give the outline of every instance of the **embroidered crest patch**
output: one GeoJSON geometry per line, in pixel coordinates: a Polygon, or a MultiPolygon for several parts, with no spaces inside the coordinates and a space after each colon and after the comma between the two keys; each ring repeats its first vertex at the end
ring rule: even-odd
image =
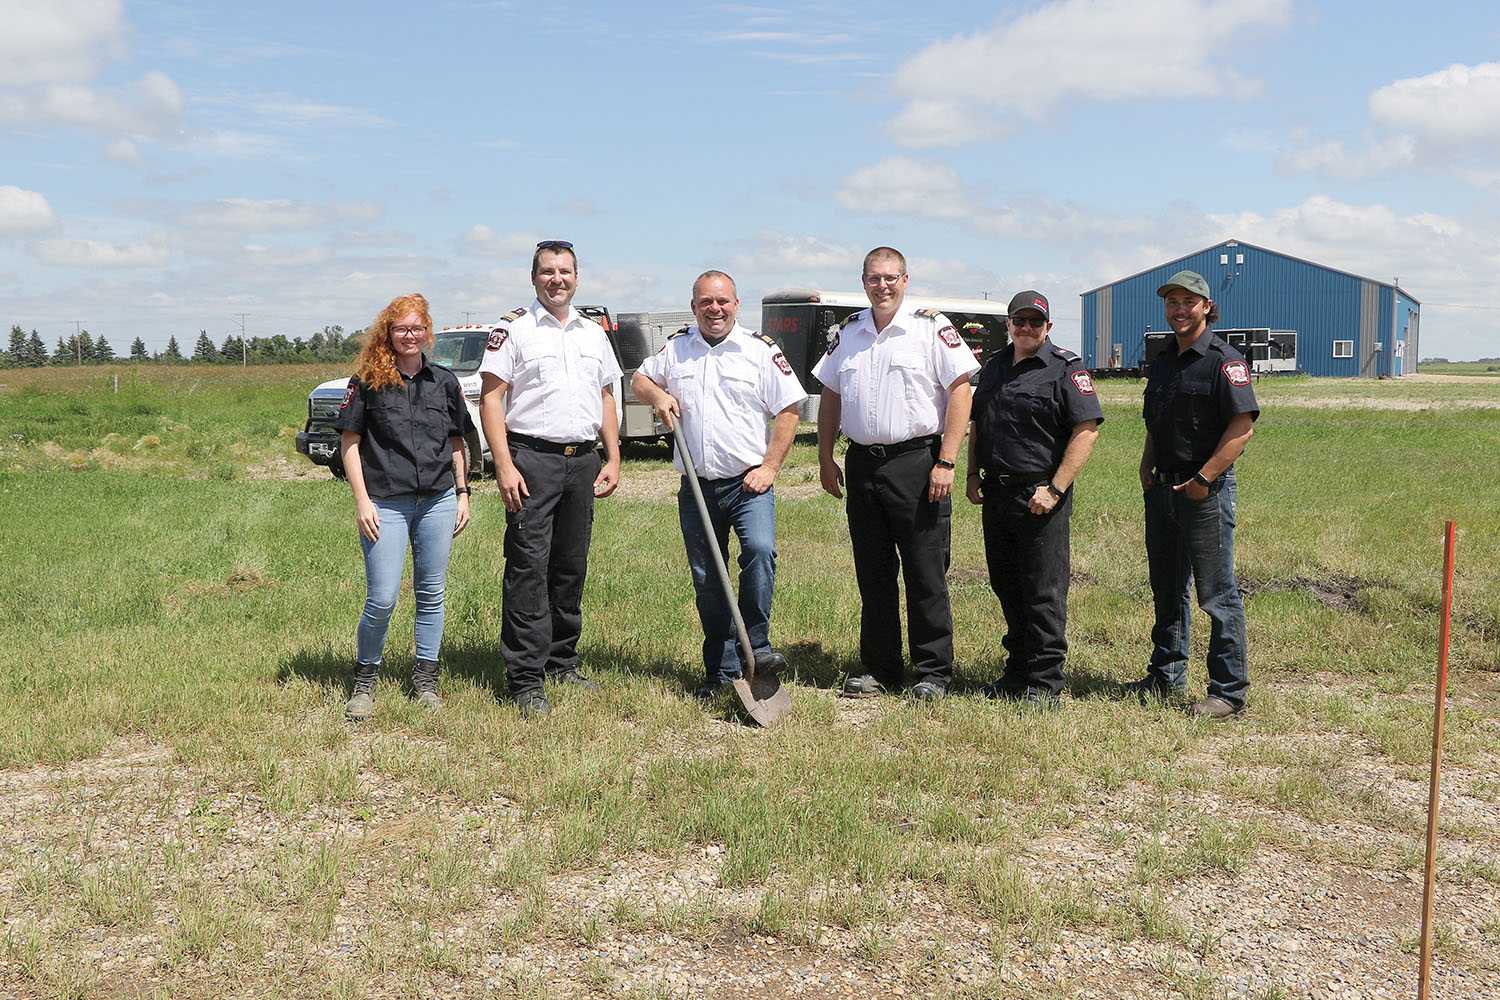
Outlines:
{"type": "Polygon", "coordinates": [[[1070,377],[1079,391],[1084,394],[1095,394],[1095,388],[1092,381],[1091,374],[1087,371],[1081,370],[1071,373],[1070,377]]]}
{"type": "Polygon", "coordinates": [[[832,355],[837,348],[839,343],[839,331],[834,331],[829,336],[825,354],[832,355]]]}
{"type": "Polygon", "coordinates": [[[502,329],[495,329],[490,334],[487,340],[486,347],[486,351],[496,351],[501,348],[508,338],[508,330],[502,329]]]}
{"type": "Polygon", "coordinates": [[[1244,361],[1232,360],[1222,364],[1222,370],[1228,382],[1232,385],[1238,387],[1248,386],[1251,381],[1248,365],[1244,361]]]}
{"type": "Polygon", "coordinates": [[[938,337],[943,344],[950,348],[957,348],[962,345],[962,340],[953,326],[949,325],[941,328],[937,333],[938,337]]]}
{"type": "Polygon", "coordinates": [[[358,390],[356,382],[352,378],[347,385],[345,394],[340,406],[340,411],[346,409],[352,402],[358,390]]]}
{"type": "Polygon", "coordinates": [[[793,374],[792,368],[788,360],[782,352],[778,351],[772,357],[773,363],[782,374],[789,376],[793,374]]]}

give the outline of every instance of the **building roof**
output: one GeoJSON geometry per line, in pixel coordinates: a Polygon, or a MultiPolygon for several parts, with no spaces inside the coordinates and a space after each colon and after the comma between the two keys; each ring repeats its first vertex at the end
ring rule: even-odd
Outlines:
{"type": "Polygon", "coordinates": [[[1248,247],[1321,269],[1326,270],[1395,290],[1418,305],[1422,304],[1409,290],[1392,282],[1387,282],[1354,273],[1256,244],[1234,239],[1227,239],[1218,243],[1199,249],[1087,290],[1080,295],[1086,295],[1136,278],[1175,262],[1228,246],[1239,246],[1248,247]]]}

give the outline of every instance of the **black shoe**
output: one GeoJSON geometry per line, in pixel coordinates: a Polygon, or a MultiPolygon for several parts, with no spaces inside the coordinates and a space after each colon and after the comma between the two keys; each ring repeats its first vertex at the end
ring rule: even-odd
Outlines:
{"type": "Polygon", "coordinates": [[[1143,705],[1155,702],[1163,702],[1169,704],[1183,704],[1188,700],[1186,685],[1172,685],[1154,676],[1147,676],[1135,681],[1123,685],[1124,694],[1138,699],[1143,705]]]}
{"type": "Polygon", "coordinates": [[[413,668],[413,685],[415,692],[415,700],[424,707],[432,711],[442,706],[442,700],[437,689],[438,665],[435,661],[417,660],[413,668]]]}
{"type": "Polygon", "coordinates": [[[947,696],[947,685],[940,681],[925,680],[917,683],[910,690],[910,695],[913,700],[919,702],[932,702],[940,700],[947,696]]]}
{"type": "Polygon", "coordinates": [[[733,690],[733,683],[738,677],[731,677],[713,681],[705,681],[694,693],[694,698],[706,704],[712,702],[733,690]]]}
{"type": "Polygon", "coordinates": [[[886,688],[871,673],[849,676],[844,683],[839,696],[853,698],[873,698],[886,693],[886,688]]]}
{"type": "Polygon", "coordinates": [[[600,691],[600,685],[582,674],[575,668],[550,674],[547,679],[556,684],[576,686],[588,691],[600,691]]]}
{"type": "Polygon", "coordinates": [[[982,690],[986,697],[1024,705],[1042,710],[1048,710],[1060,707],[1060,698],[1048,689],[1029,685],[1024,687],[1011,686],[1002,681],[996,681],[985,685],[982,690]]]}
{"type": "Polygon", "coordinates": [[[539,719],[548,715],[552,709],[549,701],[541,690],[535,689],[522,692],[515,697],[515,703],[522,717],[528,719],[539,719]]]}
{"type": "Polygon", "coordinates": [[[368,719],[373,713],[373,692],[380,665],[356,662],[354,671],[351,697],[346,705],[346,717],[349,721],[358,722],[368,719]]]}

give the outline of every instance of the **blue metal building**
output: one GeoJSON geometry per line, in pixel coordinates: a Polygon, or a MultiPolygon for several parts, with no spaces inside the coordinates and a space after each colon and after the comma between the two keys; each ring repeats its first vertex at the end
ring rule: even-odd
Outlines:
{"type": "Polygon", "coordinates": [[[1244,350],[1258,368],[1300,371],[1314,376],[1389,377],[1417,371],[1419,302],[1400,287],[1240,241],[1229,240],[1083,293],[1081,345],[1085,363],[1092,369],[1140,368],[1149,334],[1169,332],[1156,289],[1174,272],[1188,268],[1206,277],[1222,315],[1214,330],[1236,332],[1234,339],[1256,347],[1244,350]]]}

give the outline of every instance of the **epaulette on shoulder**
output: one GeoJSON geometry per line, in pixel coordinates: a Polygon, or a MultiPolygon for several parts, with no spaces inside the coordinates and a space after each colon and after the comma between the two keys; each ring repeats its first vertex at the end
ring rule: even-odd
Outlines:
{"type": "Polygon", "coordinates": [[[528,311],[527,307],[518,307],[500,317],[502,323],[510,323],[524,316],[528,311]]]}
{"type": "Polygon", "coordinates": [[[1052,351],[1066,363],[1080,362],[1082,360],[1080,356],[1074,352],[1060,345],[1052,344],[1052,351]]]}
{"type": "Polygon", "coordinates": [[[762,332],[751,332],[751,336],[761,341],[770,347],[776,350],[780,350],[780,345],[770,336],[762,332]]]}
{"type": "Polygon", "coordinates": [[[840,329],[850,328],[860,322],[869,311],[861,309],[849,314],[839,325],[840,329]]]}
{"type": "Polygon", "coordinates": [[[686,335],[691,327],[685,325],[667,337],[668,340],[674,339],[686,335]]]}
{"type": "Polygon", "coordinates": [[[926,307],[915,310],[915,314],[924,318],[930,319],[934,319],[941,315],[940,310],[930,307],[926,307]]]}

